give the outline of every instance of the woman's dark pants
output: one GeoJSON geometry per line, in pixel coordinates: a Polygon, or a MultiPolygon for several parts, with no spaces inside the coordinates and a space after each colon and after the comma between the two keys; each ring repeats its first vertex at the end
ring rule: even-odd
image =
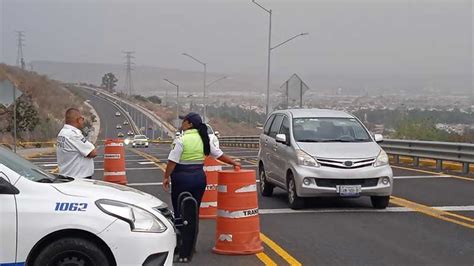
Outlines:
{"type": "Polygon", "coordinates": [[[183,192],[190,192],[197,202],[197,207],[199,211],[199,209],[203,195],[205,191],[206,185],[206,177],[203,168],[203,164],[189,165],[185,165],[177,164],[174,170],[171,175],[171,183],[172,181],[171,190],[172,203],[175,213],[175,217],[181,215],[177,213],[178,207],[178,196],[183,192]]]}

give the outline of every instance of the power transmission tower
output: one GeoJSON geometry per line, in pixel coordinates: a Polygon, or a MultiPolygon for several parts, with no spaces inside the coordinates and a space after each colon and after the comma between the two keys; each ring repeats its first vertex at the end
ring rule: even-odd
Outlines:
{"type": "Polygon", "coordinates": [[[132,65],[134,64],[132,61],[133,58],[136,58],[132,55],[136,52],[132,51],[124,51],[123,54],[125,54],[125,58],[126,60],[125,64],[126,68],[126,76],[124,85],[124,89],[131,97],[133,90],[133,84],[131,72],[133,69],[132,65]]]}
{"type": "Polygon", "coordinates": [[[24,36],[24,31],[16,31],[18,37],[17,38],[17,57],[16,64],[17,66],[23,68],[21,69],[25,69],[25,61],[23,55],[23,49],[25,38],[24,40],[25,34],[24,36]]]}

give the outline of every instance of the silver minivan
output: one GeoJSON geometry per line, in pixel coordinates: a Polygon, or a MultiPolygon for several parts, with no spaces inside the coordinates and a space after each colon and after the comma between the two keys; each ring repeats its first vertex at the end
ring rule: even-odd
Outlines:
{"type": "Polygon", "coordinates": [[[263,196],[271,197],[275,185],[287,191],[289,206],[294,209],[304,208],[304,199],[310,197],[349,197],[370,196],[373,207],[382,209],[388,206],[393,187],[393,175],[388,156],[377,143],[383,141],[382,135],[376,134],[372,136],[360,121],[354,116],[342,111],[322,109],[291,109],[272,112],[264,126],[264,132],[260,135],[259,164],[259,173],[260,191],[263,196]]]}

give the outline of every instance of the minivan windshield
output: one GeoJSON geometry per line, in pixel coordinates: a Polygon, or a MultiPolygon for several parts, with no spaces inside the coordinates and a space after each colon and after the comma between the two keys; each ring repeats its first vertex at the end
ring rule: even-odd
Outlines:
{"type": "Polygon", "coordinates": [[[359,121],[353,118],[295,118],[293,121],[293,134],[296,142],[369,142],[371,139],[368,133],[360,123],[359,121]]]}
{"type": "Polygon", "coordinates": [[[145,140],[148,138],[144,135],[135,135],[134,138],[136,139],[145,140]]]}
{"type": "Polygon", "coordinates": [[[8,150],[0,147],[0,163],[4,165],[13,171],[26,178],[32,181],[39,182],[44,182],[48,183],[53,182],[56,178],[51,174],[45,171],[39,167],[28,161],[8,150]]]}

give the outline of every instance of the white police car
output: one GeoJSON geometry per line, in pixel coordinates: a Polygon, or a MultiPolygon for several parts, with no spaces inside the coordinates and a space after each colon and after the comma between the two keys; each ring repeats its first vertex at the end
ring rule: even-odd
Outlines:
{"type": "Polygon", "coordinates": [[[99,266],[112,265],[171,265],[176,244],[176,234],[167,205],[153,196],[128,187],[95,180],[78,180],[59,177],[45,172],[40,168],[4,148],[0,149],[0,265],[95,265],[99,266]]]}

